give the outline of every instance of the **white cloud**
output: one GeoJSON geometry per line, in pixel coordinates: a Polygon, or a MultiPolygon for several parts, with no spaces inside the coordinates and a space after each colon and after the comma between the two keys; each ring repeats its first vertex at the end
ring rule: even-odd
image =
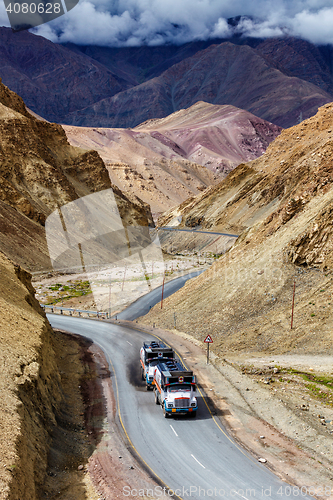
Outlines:
{"type": "Polygon", "coordinates": [[[329,8],[324,8],[317,12],[303,11],[297,14],[292,21],[293,32],[300,37],[310,39],[313,43],[320,44],[333,44],[333,7],[329,8]]]}
{"type": "Polygon", "coordinates": [[[218,21],[213,28],[212,32],[211,33],[211,37],[213,38],[217,37],[218,38],[223,38],[231,36],[232,32],[231,28],[230,27],[227,22],[227,20],[223,18],[219,18],[218,21]]]}
{"type": "Polygon", "coordinates": [[[73,10],[45,26],[37,27],[34,33],[41,34],[54,41],[55,37],[61,42],[72,42],[80,44],[91,44],[115,46],[156,45],[167,43],[184,43],[189,41],[214,37],[229,37],[233,31],[227,22],[228,18],[236,16],[247,16],[251,18],[243,20],[239,28],[245,35],[263,37],[275,37],[287,34],[301,37],[315,43],[333,43],[333,13],[332,0],[165,0],[82,0],[73,10]]]}

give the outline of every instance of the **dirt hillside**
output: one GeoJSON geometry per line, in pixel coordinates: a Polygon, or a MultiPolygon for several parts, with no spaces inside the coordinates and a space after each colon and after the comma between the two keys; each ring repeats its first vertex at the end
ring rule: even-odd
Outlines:
{"type": "Polygon", "coordinates": [[[22,99],[0,83],[0,249],[16,262],[30,270],[49,269],[50,265],[45,239],[44,226],[47,215],[59,207],[82,196],[113,187],[120,213],[126,222],[142,225],[152,224],[152,220],[149,207],[135,196],[125,195],[115,186],[111,184],[105,165],[96,151],[88,151],[70,146],[61,126],[38,120],[27,111],[22,99]]]}
{"type": "Polygon", "coordinates": [[[0,385],[1,403],[0,412],[2,440],[0,455],[1,466],[0,471],[0,498],[21,499],[38,499],[38,489],[43,483],[47,465],[47,456],[51,430],[55,422],[55,417],[63,398],[60,377],[56,364],[49,325],[37,301],[34,297],[29,275],[19,267],[15,265],[0,253],[1,352],[1,372],[0,385]]]}
{"type": "MultiPolygon", "coordinates": [[[[181,214],[183,225],[225,229],[240,234],[235,246],[217,261],[211,269],[189,283],[175,295],[167,299],[162,311],[156,306],[143,321],[172,329],[173,312],[177,313],[178,328],[200,339],[209,333],[214,339],[213,349],[220,354],[251,351],[259,353],[312,352],[329,353],[333,348],[331,303],[333,288],[332,277],[333,147],[333,104],[321,107],[316,116],[282,133],[269,147],[262,157],[248,164],[239,165],[219,186],[208,190],[197,198],[173,211],[169,218],[181,214]],[[294,323],[291,331],[291,308],[294,279],[296,287],[294,323]]],[[[168,223],[168,217],[161,222],[168,223]]]]}

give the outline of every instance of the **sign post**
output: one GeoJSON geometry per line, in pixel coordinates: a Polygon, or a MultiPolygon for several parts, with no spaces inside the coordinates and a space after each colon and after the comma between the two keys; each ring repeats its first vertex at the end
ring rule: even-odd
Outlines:
{"type": "Polygon", "coordinates": [[[213,343],[212,337],[209,335],[208,334],[204,341],[207,345],[207,364],[209,364],[209,347],[210,343],[213,343]]]}

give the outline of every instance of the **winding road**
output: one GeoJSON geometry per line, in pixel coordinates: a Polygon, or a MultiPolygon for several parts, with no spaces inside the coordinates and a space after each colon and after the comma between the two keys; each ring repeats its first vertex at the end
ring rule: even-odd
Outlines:
{"type": "Polygon", "coordinates": [[[211,235],[215,235],[226,236],[236,238],[238,238],[239,235],[232,234],[228,233],[224,233],[218,232],[208,231],[197,229],[190,229],[174,227],[166,226],[162,226],[164,227],[158,227],[157,230],[160,231],[170,231],[189,232],[195,234],[197,233],[211,235]]]}
{"type": "MultiPolygon", "coordinates": [[[[292,496],[292,487],[282,481],[238,445],[226,432],[218,418],[211,414],[204,400],[204,394],[198,394],[198,411],[197,418],[177,417],[170,419],[165,419],[160,407],[155,405],[153,393],[146,390],[140,377],[139,364],[139,351],[144,340],[150,340],[156,338],[135,328],[135,324],[131,328],[112,323],[48,314],[48,318],[52,326],[78,334],[90,339],[102,348],[109,362],[112,381],[117,401],[119,422],[127,439],[141,459],[166,488],[163,493],[161,486],[161,498],[170,498],[172,494],[179,499],[234,498],[248,500],[255,498],[280,500],[292,496]]],[[[134,319],[148,311],[152,303],[157,298],[147,293],[117,317],[125,319],[134,319]]],[[[181,280],[177,283],[171,282],[166,284],[166,293],[170,294],[183,284],[181,280]]]]}

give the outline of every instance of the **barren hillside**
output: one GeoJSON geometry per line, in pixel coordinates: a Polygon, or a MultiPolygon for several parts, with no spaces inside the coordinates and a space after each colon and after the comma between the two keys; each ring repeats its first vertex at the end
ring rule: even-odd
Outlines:
{"type": "Polygon", "coordinates": [[[59,410],[63,397],[60,377],[56,363],[51,334],[51,329],[37,301],[34,297],[28,273],[16,266],[0,252],[0,262],[1,346],[0,415],[2,439],[0,454],[1,465],[0,478],[0,499],[11,498],[17,500],[25,498],[34,499],[39,497],[39,489],[43,483],[47,465],[47,457],[51,431],[55,423],[56,414],[59,410]]]}
{"type": "Polygon", "coordinates": [[[149,120],[133,129],[107,129],[64,126],[68,139],[73,146],[96,149],[107,165],[112,182],[122,190],[133,192],[152,207],[153,212],[162,212],[180,203],[219,181],[231,170],[241,162],[250,160],[260,156],[275,137],[281,132],[281,128],[233,106],[222,106],[199,102],[189,108],[176,112],[165,118],[149,120]]]}
{"type": "Polygon", "coordinates": [[[213,348],[219,353],[247,351],[258,352],[331,352],[333,346],[331,306],[333,287],[332,277],[333,145],[333,104],[321,107],[316,116],[282,133],[269,147],[262,157],[248,164],[240,165],[218,186],[208,190],[197,199],[178,208],[169,217],[179,214],[183,216],[182,224],[194,226],[199,223],[208,228],[224,228],[241,234],[233,248],[218,260],[214,266],[165,302],[163,311],[155,307],[144,321],[172,328],[172,314],[176,311],[180,330],[186,331],[201,339],[209,332],[214,338],[213,348]],[[292,293],[294,280],[296,285],[296,302],[293,330],[290,329],[292,293]]]}
{"type": "Polygon", "coordinates": [[[141,225],[152,223],[149,207],[134,196],[125,196],[116,186],[112,186],[105,165],[96,151],[87,151],[70,146],[61,126],[38,120],[27,111],[21,98],[0,83],[0,249],[16,262],[31,270],[46,269],[50,267],[44,232],[45,220],[51,212],[61,206],[82,196],[113,187],[120,213],[127,223],[137,223],[141,225]]]}

